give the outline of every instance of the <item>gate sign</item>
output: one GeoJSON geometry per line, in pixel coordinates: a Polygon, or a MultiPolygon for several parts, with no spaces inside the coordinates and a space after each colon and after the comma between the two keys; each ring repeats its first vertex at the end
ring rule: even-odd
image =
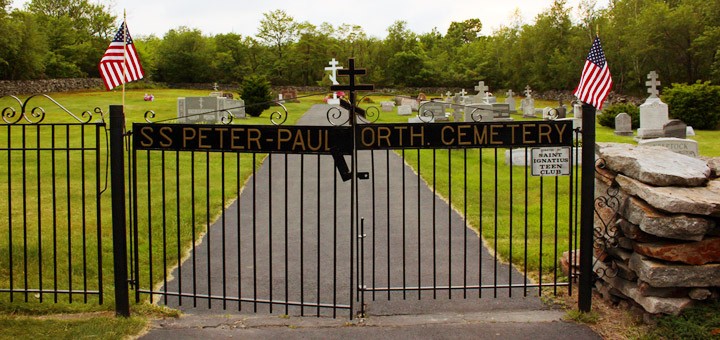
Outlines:
{"type": "Polygon", "coordinates": [[[532,176],[563,176],[570,175],[570,148],[566,147],[548,147],[544,148],[533,148],[531,157],[532,167],[532,176]]]}

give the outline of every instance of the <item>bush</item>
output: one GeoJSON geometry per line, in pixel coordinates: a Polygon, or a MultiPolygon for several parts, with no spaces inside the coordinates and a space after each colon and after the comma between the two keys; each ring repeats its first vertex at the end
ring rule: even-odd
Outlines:
{"type": "Polygon", "coordinates": [[[598,117],[598,121],[600,125],[615,129],[615,117],[620,113],[624,112],[628,114],[631,118],[632,126],[633,129],[637,129],[640,124],[640,116],[638,107],[631,103],[621,103],[617,104],[614,104],[603,110],[602,114],[598,117]]]}
{"type": "Polygon", "coordinates": [[[263,77],[254,75],[245,78],[242,84],[242,87],[239,92],[241,97],[245,103],[245,110],[248,115],[255,117],[259,116],[266,109],[270,108],[272,99],[271,86],[269,82],[263,77]]]}
{"type": "Polygon", "coordinates": [[[679,119],[696,129],[707,130],[716,129],[720,120],[720,86],[712,86],[709,81],[703,83],[699,82],[691,85],[683,84],[673,84],[671,88],[665,91],[663,98],[669,107],[669,113],[671,118],[679,119]]]}

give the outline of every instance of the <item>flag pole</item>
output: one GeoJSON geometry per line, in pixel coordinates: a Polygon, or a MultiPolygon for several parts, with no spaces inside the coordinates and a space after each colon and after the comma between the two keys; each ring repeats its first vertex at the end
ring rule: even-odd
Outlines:
{"type": "Polygon", "coordinates": [[[126,9],[124,9],[122,26],[123,26],[123,65],[122,88],[122,100],[123,114],[125,109],[125,85],[127,77],[127,41],[128,31],[126,23],[126,9]]]}

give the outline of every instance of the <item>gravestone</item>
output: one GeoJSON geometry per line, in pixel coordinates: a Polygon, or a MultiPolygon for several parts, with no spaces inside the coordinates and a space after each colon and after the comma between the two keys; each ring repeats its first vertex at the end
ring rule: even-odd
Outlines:
{"type": "Polygon", "coordinates": [[[491,122],[495,120],[495,115],[493,111],[493,105],[485,103],[486,104],[471,104],[466,106],[465,111],[465,122],[491,122]]]}
{"type": "Polygon", "coordinates": [[[642,140],[638,141],[638,145],[657,146],[661,146],[665,147],[674,152],[695,158],[699,158],[699,150],[697,141],[692,140],[688,139],[672,138],[654,138],[656,139],[642,140]]]}
{"type": "Polygon", "coordinates": [[[528,118],[536,118],[537,116],[535,111],[534,100],[531,95],[532,91],[529,85],[527,85],[525,91],[525,93],[526,97],[522,99],[522,103],[523,117],[528,118]]]}
{"type": "Polygon", "coordinates": [[[494,121],[513,121],[513,118],[510,117],[510,113],[509,104],[501,103],[492,103],[492,108],[494,115],[493,117],[494,121]]]}
{"type": "Polygon", "coordinates": [[[648,92],[652,95],[640,106],[640,127],[638,130],[638,139],[646,139],[664,137],[664,132],[663,128],[664,124],[668,122],[669,118],[669,114],[668,105],[662,102],[658,96],[659,92],[658,87],[660,83],[657,79],[658,75],[654,70],[647,75],[650,80],[645,84],[649,86],[648,92]]]}
{"type": "Polygon", "coordinates": [[[411,106],[407,105],[402,105],[398,106],[398,115],[404,116],[413,114],[412,113],[412,109],[411,106]]]}
{"type": "Polygon", "coordinates": [[[576,102],[573,102],[573,116],[576,118],[582,118],[582,103],[578,101],[574,101],[576,102]]]}
{"type": "Polygon", "coordinates": [[[408,98],[403,98],[405,97],[401,98],[400,105],[405,105],[410,106],[411,110],[414,111],[418,111],[419,105],[418,101],[414,99],[408,98]]]}
{"type": "Polygon", "coordinates": [[[488,103],[487,98],[487,92],[489,91],[489,87],[485,85],[484,81],[480,81],[477,86],[475,86],[474,90],[478,91],[477,95],[471,97],[471,104],[477,104],[488,103]]]}
{"type": "Polygon", "coordinates": [[[298,96],[297,91],[298,90],[292,87],[287,87],[289,88],[283,88],[280,90],[281,98],[284,102],[297,103],[301,102],[297,99],[298,96]]]}
{"type": "Polygon", "coordinates": [[[542,115],[543,119],[548,120],[556,119],[557,117],[557,110],[550,107],[544,107],[546,108],[542,109],[542,115]]]}
{"type": "Polygon", "coordinates": [[[614,134],[621,136],[633,136],[632,124],[632,120],[630,115],[626,113],[619,113],[615,118],[615,129],[614,134]]]}
{"type": "Polygon", "coordinates": [[[238,100],[230,99],[223,97],[209,97],[179,97],[177,101],[177,117],[181,122],[198,123],[221,123],[223,118],[228,116],[226,112],[230,112],[235,118],[246,118],[245,105],[242,99],[238,100]]]}
{"type": "Polygon", "coordinates": [[[516,112],[516,102],[514,97],[515,93],[514,93],[511,88],[506,94],[506,96],[505,103],[509,105],[509,108],[510,112],[516,112]]]}
{"type": "Polygon", "coordinates": [[[433,117],[437,121],[447,120],[445,116],[445,104],[439,102],[429,101],[431,102],[426,102],[421,105],[419,109],[419,115],[425,117],[433,117]]]}
{"type": "Polygon", "coordinates": [[[332,98],[328,98],[327,103],[327,104],[332,105],[340,105],[340,98],[338,98],[337,93],[338,92],[333,92],[332,98]]]}
{"type": "Polygon", "coordinates": [[[565,105],[563,104],[562,100],[559,100],[559,106],[556,108],[557,112],[557,118],[562,119],[566,118],[567,114],[567,109],[565,105]]]}
{"type": "Polygon", "coordinates": [[[671,119],[667,123],[663,125],[664,137],[685,139],[687,136],[687,124],[686,124],[680,120],[676,119],[671,119]]]}
{"type": "Polygon", "coordinates": [[[391,112],[393,111],[395,106],[394,102],[390,101],[384,101],[382,102],[381,103],[381,108],[383,112],[391,112]]]}

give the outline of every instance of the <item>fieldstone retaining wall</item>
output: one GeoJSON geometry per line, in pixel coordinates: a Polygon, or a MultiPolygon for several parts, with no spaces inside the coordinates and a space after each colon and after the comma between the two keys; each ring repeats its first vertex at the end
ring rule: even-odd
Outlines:
{"type": "Polygon", "coordinates": [[[618,303],[624,300],[640,306],[648,313],[676,315],[698,300],[717,299],[720,295],[720,193],[720,180],[717,175],[717,159],[703,160],[671,152],[667,148],[608,143],[597,145],[596,152],[605,165],[596,170],[596,197],[602,204],[596,204],[595,226],[596,230],[595,271],[599,276],[596,287],[604,297],[618,303]]]}
{"type": "Polygon", "coordinates": [[[67,79],[30,80],[26,81],[10,81],[4,80],[0,81],[0,96],[13,95],[21,95],[36,94],[58,92],[68,92],[82,90],[97,90],[104,89],[103,81],[99,78],[69,78],[67,79]]]}

